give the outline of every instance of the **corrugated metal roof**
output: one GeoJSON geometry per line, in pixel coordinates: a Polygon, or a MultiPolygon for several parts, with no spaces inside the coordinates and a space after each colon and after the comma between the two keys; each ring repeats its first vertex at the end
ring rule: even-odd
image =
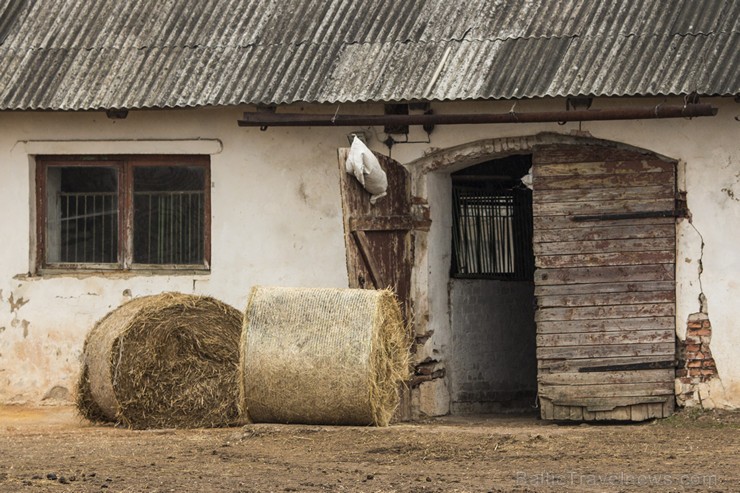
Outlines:
{"type": "Polygon", "coordinates": [[[724,95],[740,93],[738,72],[740,3],[736,0],[674,0],[668,9],[664,0],[468,0],[459,3],[446,0],[168,0],[0,0],[0,109],[45,109],[158,108],[261,103],[494,99],[579,95],[667,95],[691,93],[724,95]]]}

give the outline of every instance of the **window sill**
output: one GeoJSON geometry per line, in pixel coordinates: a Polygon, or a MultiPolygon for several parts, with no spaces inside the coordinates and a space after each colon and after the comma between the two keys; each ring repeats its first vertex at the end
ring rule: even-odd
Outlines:
{"type": "Polygon", "coordinates": [[[159,269],[139,268],[128,270],[116,270],[112,269],[108,270],[96,269],[54,269],[48,268],[35,273],[29,273],[16,275],[13,279],[20,280],[34,280],[60,278],[70,278],[81,279],[93,277],[101,277],[109,279],[127,279],[139,277],[159,277],[166,276],[173,277],[196,276],[203,277],[210,276],[211,272],[209,269],[185,269],[181,268],[177,269],[159,269]]]}

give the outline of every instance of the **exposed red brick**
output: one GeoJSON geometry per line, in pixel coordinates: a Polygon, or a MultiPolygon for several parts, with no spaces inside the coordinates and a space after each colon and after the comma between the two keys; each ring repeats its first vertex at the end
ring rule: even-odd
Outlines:
{"type": "Polygon", "coordinates": [[[679,342],[678,351],[680,358],[677,362],[676,377],[683,386],[677,394],[679,404],[685,403],[693,399],[698,385],[710,380],[717,375],[716,365],[710,349],[711,333],[711,324],[704,314],[693,314],[687,324],[687,333],[684,341],[679,342]]]}

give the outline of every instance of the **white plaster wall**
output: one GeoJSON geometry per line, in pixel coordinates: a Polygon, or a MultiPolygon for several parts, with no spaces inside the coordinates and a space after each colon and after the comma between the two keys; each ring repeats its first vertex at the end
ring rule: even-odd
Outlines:
{"type": "MultiPolygon", "coordinates": [[[[348,128],[271,128],[267,132],[236,126],[236,121],[247,108],[164,111],[132,111],[126,120],[108,120],[103,113],[0,113],[0,326],[0,402],[37,401],[56,385],[72,389],[77,374],[84,335],[96,320],[127,298],[123,292],[136,296],[170,290],[210,294],[241,309],[251,286],[261,284],[312,286],[346,286],[346,276],[336,149],[347,145],[348,128]],[[212,270],[208,275],[152,276],[143,275],[27,277],[31,265],[32,189],[32,160],[28,158],[35,141],[63,141],[59,152],[82,153],[91,140],[116,152],[176,152],[181,143],[186,152],[212,153],[212,270]]],[[[740,323],[738,317],[740,258],[740,157],[738,122],[740,107],[732,98],[705,98],[721,110],[714,118],[611,122],[437,126],[428,143],[394,145],[390,155],[405,165],[437,150],[485,139],[528,136],[543,132],[589,132],[592,136],[645,148],[685,163],[685,179],[692,222],[679,223],[677,331],[682,336],[688,314],[699,311],[698,294],[703,288],[713,329],[712,348],[722,382],[713,384],[708,404],[740,407],[740,323]]],[[[434,197],[443,202],[451,168],[415,182],[415,194],[430,197],[433,230],[416,244],[429,246],[429,252],[416,250],[423,263],[414,280],[416,314],[422,330],[435,332],[418,357],[444,361],[449,344],[448,280],[449,248],[448,220],[434,197]]],[[[510,112],[512,102],[434,103],[437,113],[510,112]]],[[[515,112],[564,110],[564,99],[516,102],[515,112]]],[[[345,105],[306,108],[307,112],[379,113],[382,105],[345,105]]],[[[664,103],[663,99],[597,99],[593,108],[664,103]]],[[[381,128],[367,129],[372,149],[388,154],[381,128]]],[[[439,410],[450,408],[438,384],[434,393],[439,410]]],[[[427,139],[422,130],[413,126],[410,140],[427,139]]],[[[683,105],[679,97],[665,102],[683,105]]],[[[298,105],[285,110],[304,111],[298,105]]]]}
{"type": "Polygon", "coordinates": [[[0,211],[0,315],[0,402],[38,402],[56,385],[72,391],[76,382],[84,337],[95,321],[130,297],[172,291],[212,295],[242,310],[251,286],[262,285],[346,287],[347,280],[338,179],[337,147],[348,145],[342,130],[272,129],[268,132],[236,126],[244,108],[171,111],[132,111],[125,120],[110,120],[102,113],[0,113],[0,211]],[[31,276],[32,228],[33,153],[202,153],[211,155],[212,198],[212,271],[204,275],[141,275],[135,274],[31,276]]]}

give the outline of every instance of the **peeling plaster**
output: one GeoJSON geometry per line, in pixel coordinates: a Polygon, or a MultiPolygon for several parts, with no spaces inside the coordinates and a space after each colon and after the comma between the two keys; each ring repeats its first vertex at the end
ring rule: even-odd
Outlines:
{"type": "Polygon", "coordinates": [[[727,400],[726,396],[732,395],[732,389],[728,390],[723,383],[720,378],[715,378],[708,382],[699,385],[696,391],[701,407],[705,409],[722,408],[733,409],[737,408],[731,402],[727,400]]]}
{"type": "Polygon", "coordinates": [[[8,301],[10,305],[10,309],[11,313],[16,312],[30,301],[21,296],[17,300],[17,302],[14,298],[14,293],[11,292],[10,297],[9,295],[8,301]]]}

